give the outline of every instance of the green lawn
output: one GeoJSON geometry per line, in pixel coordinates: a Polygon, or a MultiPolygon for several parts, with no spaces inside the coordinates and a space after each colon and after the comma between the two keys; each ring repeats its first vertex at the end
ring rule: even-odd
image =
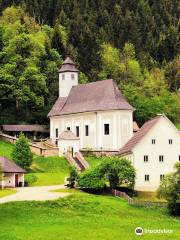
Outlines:
{"type": "Polygon", "coordinates": [[[134,234],[134,229],[138,226],[150,229],[171,229],[175,232],[171,234],[144,234],[141,238],[146,240],[157,240],[161,239],[166,240],[178,240],[180,236],[180,220],[168,216],[165,209],[157,208],[140,208],[128,205],[125,201],[118,198],[107,196],[102,196],[78,193],[57,201],[39,203],[41,202],[19,202],[0,205],[0,220],[1,224],[0,233],[0,239],[7,240],[61,240],[115,240],[130,240],[139,239],[139,237],[134,234]]]}
{"type": "Polygon", "coordinates": [[[7,142],[0,140],[0,156],[7,157],[5,158],[11,159],[11,153],[13,149],[13,147],[14,145],[8,142],[7,142]]]}
{"type": "MultiPolygon", "coordinates": [[[[66,159],[62,157],[42,157],[34,155],[31,173],[25,174],[28,175],[33,175],[37,176],[37,182],[36,182],[30,185],[32,186],[36,186],[51,185],[62,184],[64,183],[64,179],[69,173],[69,165],[66,159]]],[[[12,159],[11,155],[14,145],[10,143],[3,141],[0,140],[0,156],[3,156],[9,158],[7,159],[12,159]]]]}
{"type": "Polygon", "coordinates": [[[1,190],[0,188],[0,198],[10,195],[16,193],[16,190],[14,189],[3,189],[1,190]]]}

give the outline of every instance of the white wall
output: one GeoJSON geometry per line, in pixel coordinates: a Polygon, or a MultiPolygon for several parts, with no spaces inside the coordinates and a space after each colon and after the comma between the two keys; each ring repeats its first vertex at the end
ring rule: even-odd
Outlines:
{"type": "Polygon", "coordinates": [[[57,117],[50,117],[50,138],[55,142],[55,129],[58,128],[59,134],[65,130],[70,127],[71,131],[76,134],[76,126],[79,126],[80,132],[80,148],[86,148],[101,149],[99,148],[114,150],[121,148],[133,135],[133,130],[132,111],[122,110],[114,110],[110,111],[101,111],[89,113],[74,114],[57,117]],[[104,135],[104,124],[109,124],[110,128],[110,135],[104,135]],[[89,136],[85,136],[85,125],[89,125],[89,136]]]}
{"type": "Polygon", "coordinates": [[[69,148],[73,148],[73,153],[79,152],[79,140],[59,140],[58,142],[59,152],[59,156],[64,156],[67,152],[69,148]]]}
{"type": "Polygon", "coordinates": [[[78,73],[76,72],[66,72],[62,73],[59,73],[59,97],[66,97],[68,96],[70,91],[73,85],[74,86],[78,85],[78,73]],[[74,74],[74,79],[72,79],[72,74],[74,74]],[[65,77],[65,79],[63,79],[63,74],[65,77]]]}
{"type": "Polygon", "coordinates": [[[180,133],[170,124],[168,119],[161,118],[159,121],[141,141],[133,150],[133,158],[134,166],[137,171],[137,177],[135,187],[136,190],[149,191],[155,191],[158,187],[160,183],[160,175],[170,173],[173,171],[173,167],[175,163],[179,160],[180,150],[180,133]],[[144,177],[145,173],[146,174],[150,175],[150,181],[145,183],[144,177]],[[164,162],[159,162],[159,155],[164,155],[164,162]],[[149,162],[144,162],[144,155],[148,155],[149,159],[149,162]],[[154,146],[152,143],[152,139],[156,139],[156,143],[154,146]],[[169,145],[169,139],[172,139],[173,141],[172,145],[169,145]]]}
{"type": "MultiPolygon", "coordinates": [[[[4,173],[4,177],[3,178],[2,183],[0,183],[0,185],[2,185],[4,187],[14,188],[15,186],[15,173],[4,173]]],[[[24,174],[22,173],[18,173],[18,182],[22,182],[22,183],[24,187],[24,174]]]]}

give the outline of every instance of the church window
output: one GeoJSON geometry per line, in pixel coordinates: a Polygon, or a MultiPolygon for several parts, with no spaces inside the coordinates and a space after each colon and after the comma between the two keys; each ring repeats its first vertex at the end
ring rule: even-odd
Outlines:
{"type": "Polygon", "coordinates": [[[109,124],[104,124],[104,135],[109,135],[110,133],[109,124]]]}
{"type": "Polygon", "coordinates": [[[87,125],[85,125],[85,136],[89,136],[89,126],[87,125]]]}

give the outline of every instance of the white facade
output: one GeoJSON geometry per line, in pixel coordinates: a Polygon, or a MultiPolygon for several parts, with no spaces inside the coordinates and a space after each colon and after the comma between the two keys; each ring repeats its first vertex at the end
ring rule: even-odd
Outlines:
{"type": "Polygon", "coordinates": [[[149,131],[141,140],[132,150],[132,154],[129,154],[127,157],[132,161],[134,166],[136,170],[136,178],[135,189],[141,191],[155,191],[159,186],[160,182],[160,178],[169,173],[173,172],[173,168],[175,163],[179,161],[180,155],[180,133],[170,121],[165,117],[161,117],[160,119],[149,131]],[[149,175],[149,181],[145,180],[145,175],[149,175]],[[152,143],[153,140],[155,140],[155,144],[152,143]],[[146,162],[144,158],[148,159],[146,162]],[[159,156],[164,156],[162,161],[162,157],[159,156]]]}
{"type": "Polygon", "coordinates": [[[58,139],[58,135],[65,130],[70,129],[77,137],[76,127],[80,127],[79,128],[80,148],[100,149],[111,150],[115,150],[119,149],[132,137],[133,133],[133,126],[132,111],[128,110],[111,110],[107,111],[103,111],[86,113],[80,113],[61,116],[53,117],[50,118],[50,137],[54,142],[58,139]],[[108,129],[109,127],[109,132],[105,132],[105,124],[108,129]],[[88,135],[86,132],[88,127],[88,135]]]}
{"type": "Polygon", "coordinates": [[[78,72],[61,72],[63,73],[59,73],[59,97],[66,97],[68,96],[70,91],[73,85],[74,86],[78,85],[78,72]]]}
{"type": "Polygon", "coordinates": [[[70,140],[63,139],[58,141],[59,152],[59,156],[66,156],[66,153],[69,151],[71,151],[73,157],[74,155],[74,154],[79,152],[79,141],[78,139],[70,140]]]}
{"type": "Polygon", "coordinates": [[[17,183],[18,187],[20,182],[22,183],[22,186],[24,186],[24,173],[5,173],[4,172],[2,181],[0,181],[0,186],[3,188],[15,188],[17,183]]]}

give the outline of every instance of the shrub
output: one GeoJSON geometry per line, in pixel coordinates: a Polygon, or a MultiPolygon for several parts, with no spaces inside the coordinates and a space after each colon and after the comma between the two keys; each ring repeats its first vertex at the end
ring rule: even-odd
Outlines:
{"type": "Polygon", "coordinates": [[[157,193],[158,197],[162,197],[166,199],[168,204],[168,207],[170,214],[178,216],[180,216],[180,163],[176,163],[178,164],[175,164],[175,172],[166,176],[161,182],[161,183],[157,191],[157,193]]]}
{"type": "Polygon", "coordinates": [[[96,168],[92,169],[89,169],[79,175],[78,180],[78,184],[80,188],[82,188],[92,190],[97,190],[95,191],[102,190],[105,186],[105,180],[99,173],[96,168]]]}
{"type": "Polygon", "coordinates": [[[75,184],[77,180],[78,174],[75,167],[70,167],[70,175],[68,179],[68,187],[73,188],[74,188],[75,184]]]}
{"type": "Polygon", "coordinates": [[[111,188],[116,188],[119,186],[123,185],[127,187],[133,188],[135,183],[135,170],[130,161],[125,158],[110,157],[110,158],[105,157],[102,161],[97,167],[100,174],[106,176],[107,180],[108,181],[111,188]]]}
{"type": "Polygon", "coordinates": [[[25,137],[23,133],[21,133],[18,140],[17,140],[14,148],[12,152],[12,158],[14,162],[26,170],[28,170],[31,165],[31,164],[33,160],[33,154],[31,152],[28,142],[27,138],[25,137]]]}
{"type": "Polygon", "coordinates": [[[36,182],[37,182],[38,178],[38,177],[32,174],[28,174],[26,175],[25,176],[25,182],[29,184],[27,185],[30,185],[36,182]]]}

